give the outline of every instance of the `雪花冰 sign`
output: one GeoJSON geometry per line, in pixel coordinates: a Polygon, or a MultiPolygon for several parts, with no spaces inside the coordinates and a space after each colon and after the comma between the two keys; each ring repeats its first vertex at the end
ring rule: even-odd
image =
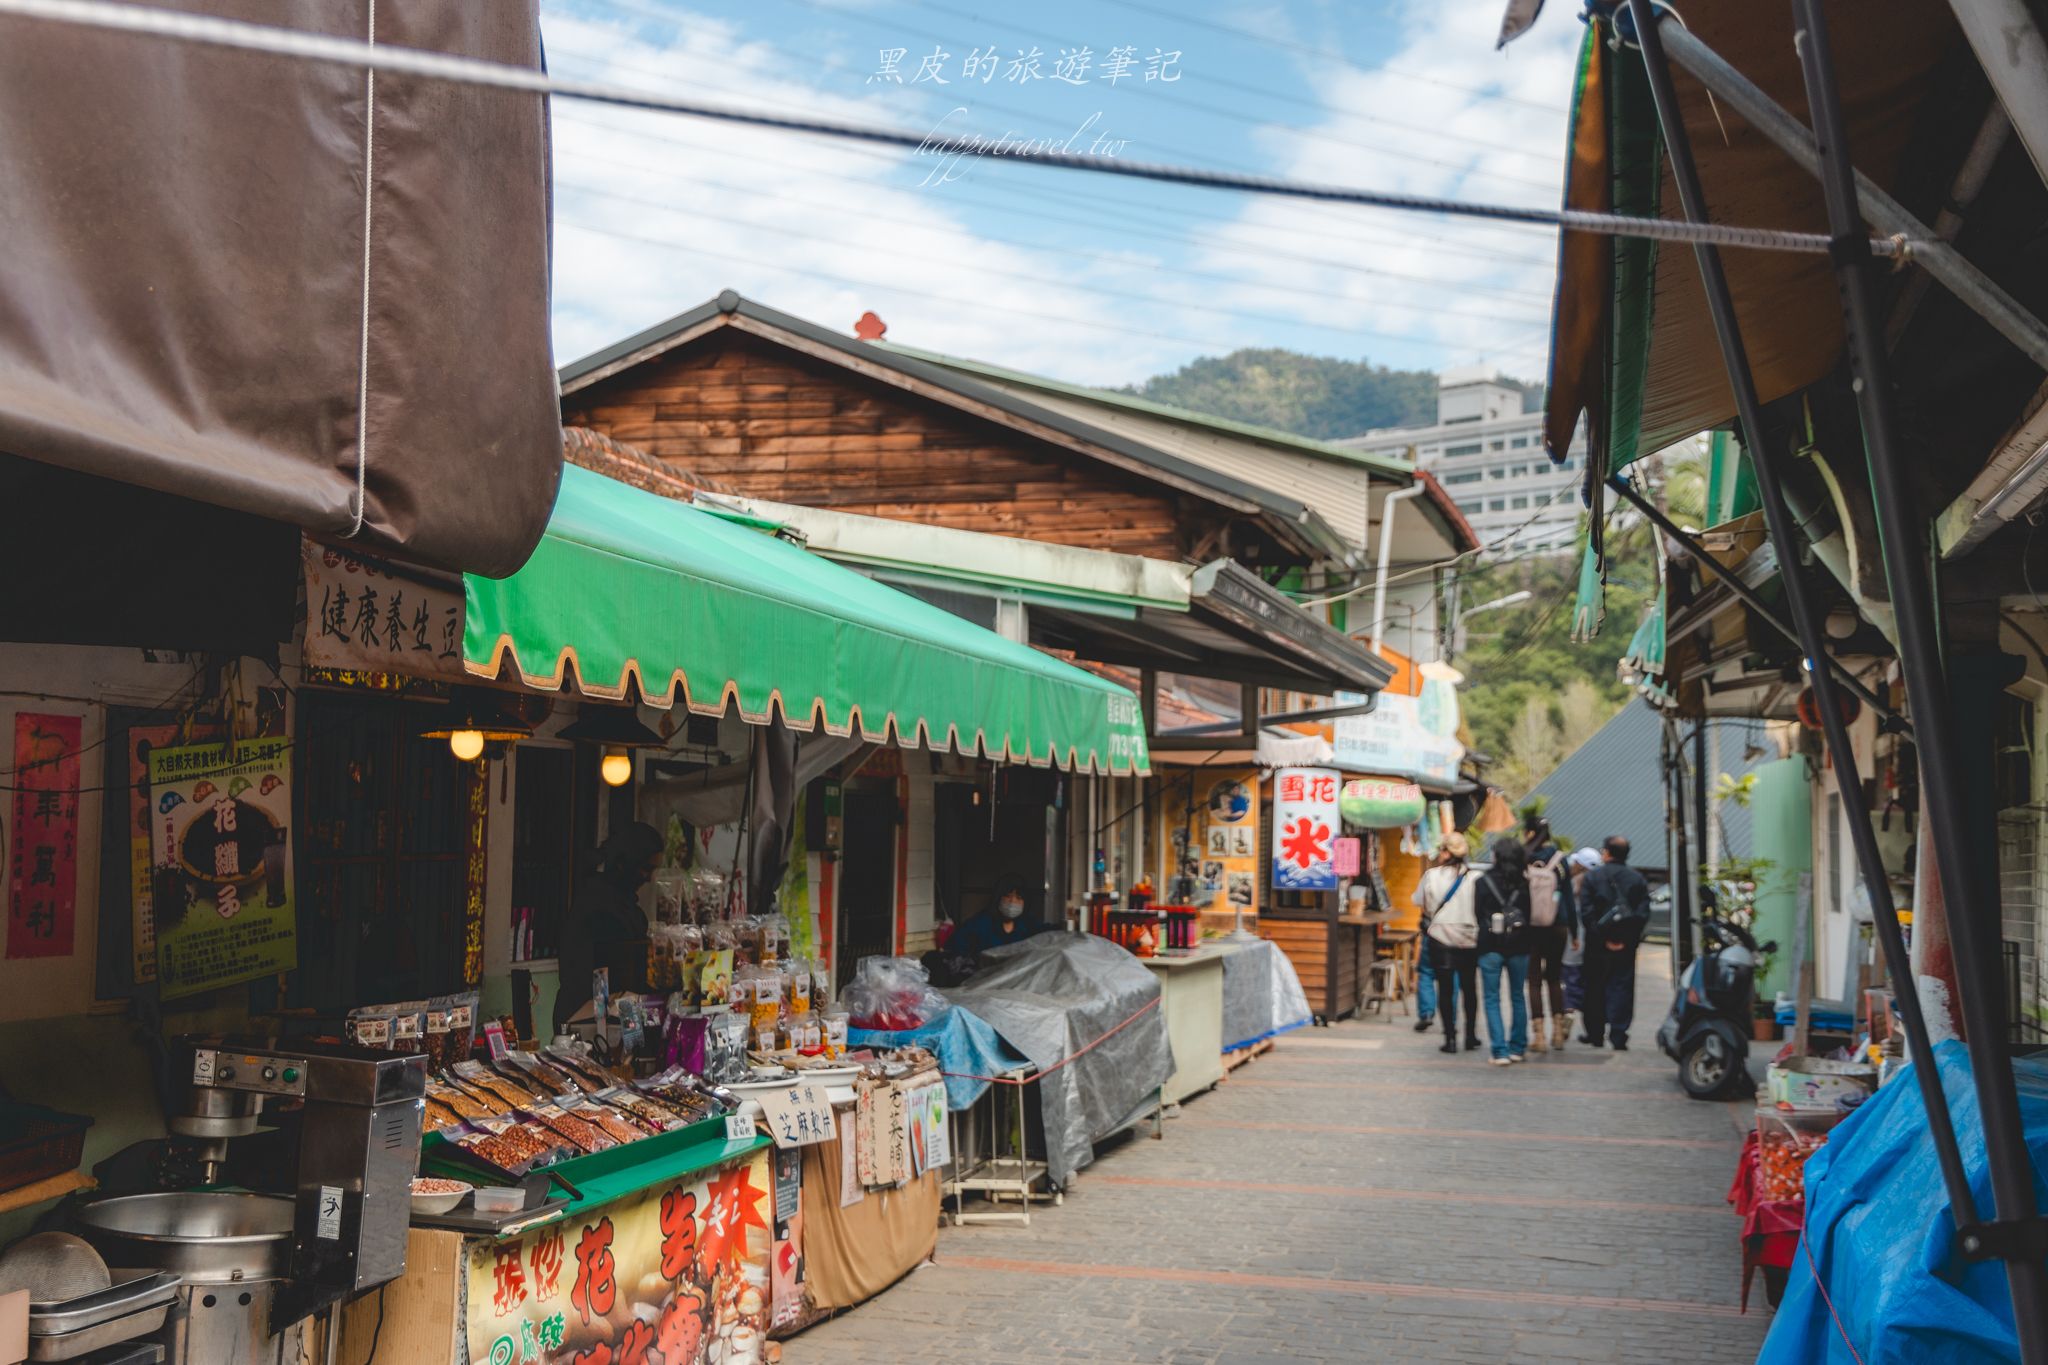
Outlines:
{"type": "Polygon", "coordinates": [[[153,866],[151,905],[158,956],[158,980],[162,998],[171,999],[292,969],[296,964],[296,927],[289,834],[291,808],[290,740],[276,737],[238,742],[155,749],[149,754],[153,866]]]}
{"type": "Polygon", "coordinates": [[[775,1210],[767,1155],[758,1152],[729,1166],[683,1176],[504,1241],[472,1240],[467,1267],[468,1358],[472,1365],[536,1365],[540,1362],[641,1362],[762,1361],[771,1312],[770,1252],[775,1210]]]}
{"type": "Polygon", "coordinates": [[[1334,841],[1341,831],[1339,804],[1340,775],[1335,770],[1315,768],[1282,768],[1274,774],[1272,853],[1272,885],[1277,889],[1313,891],[1337,890],[1338,878],[1334,860],[1334,841]]]}

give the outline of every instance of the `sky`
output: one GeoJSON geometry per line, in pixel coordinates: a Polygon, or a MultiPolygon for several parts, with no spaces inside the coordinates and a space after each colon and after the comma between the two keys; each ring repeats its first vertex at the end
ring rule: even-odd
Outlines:
{"type": "MultiPolygon", "coordinates": [[[[1552,231],[1169,185],[995,161],[965,161],[665,115],[555,102],[555,350],[565,364],[730,289],[839,331],[872,309],[893,341],[1094,385],[1123,385],[1242,347],[1274,346],[1410,369],[1486,363],[1523,380],[1543,377],[1556,250],[1552,231]]],[[[1562,2],[1504,53],[1493,50],[1504,0],[1057,0],[999,7],[982,0],[542,0],[543,31],[551,70],[743,108],[816,115],[925,133],[1027,138],[1129,159],[1522,206],[1557,207],[1578,22],[1562,2]]]]}

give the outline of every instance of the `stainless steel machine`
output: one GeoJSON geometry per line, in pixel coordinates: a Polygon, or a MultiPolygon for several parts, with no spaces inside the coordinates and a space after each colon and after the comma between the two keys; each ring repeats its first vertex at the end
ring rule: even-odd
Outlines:
{"type": "Polygon", "coordinates": [[[254,1132],[262,1103],[301,1103],[290,1248],[285,1277],[270,1296],[268,1317],[271,1335],[332,1304],[403,1274],[409,1212],[409,1183],[417,1161],[425,1085],[425,1058],[342,1045],[217,1038],[184,1041],[190,1050],[189,1097],[185,1112],[170,1121],[172,1133],[197,1145],[210,1180],[226,1156],[226,1143],[254,1132]]]}

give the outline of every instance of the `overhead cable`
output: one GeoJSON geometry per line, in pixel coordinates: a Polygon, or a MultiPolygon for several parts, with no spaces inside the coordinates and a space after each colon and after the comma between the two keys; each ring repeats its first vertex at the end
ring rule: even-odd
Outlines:
{"type": "MultiPolygon", "coordinates": [[[[307,32],[101,0],[0,0],[0,14],[267,54],[456,83],[914,149],[938,156],[972,157],[1305,200],[1480,219],[1593,233],[1825,256],[1832,249],[1828,234],[1481,203],[1064,152],[1037,143],[977,138],[934,139],[933,135],[825,119],[788,117],[718,106],[633,88],[553,76],[544,72],[472,58],[363,42],[307,32]]],[[[1888,258],[1909,255],[1913,243],[1905,238],[1876,238],[1868,243],[1872,254],[1888,258]]]]}

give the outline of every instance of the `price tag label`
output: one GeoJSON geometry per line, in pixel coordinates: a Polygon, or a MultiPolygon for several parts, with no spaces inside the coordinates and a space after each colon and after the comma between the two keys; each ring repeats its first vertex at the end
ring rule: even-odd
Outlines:
{"type": "Polygon", "coordinates": [[[755,1126],[752,1120],[740,1114],[736,1113],[725,1116],[726,1138],[727,1142],[747,1141],[755,1136],[755,1126]]]}
{"type": "Polygon", "coordinates": [[[778,1148],[789,1148],[820,1143],[834,1136],[834,1116],[823,1086],[810,1082],[801,1082],[781,1091],[770,1091],[758,1096],[770,1134],[778,1148]]]}
{"type": "Polygon", "coordinates": [[[485,1032],[489,1053],[494,1062],[504,1062],[510,1050],[500,1022],[492,1021],[485,1026],[485,1032]]]}

